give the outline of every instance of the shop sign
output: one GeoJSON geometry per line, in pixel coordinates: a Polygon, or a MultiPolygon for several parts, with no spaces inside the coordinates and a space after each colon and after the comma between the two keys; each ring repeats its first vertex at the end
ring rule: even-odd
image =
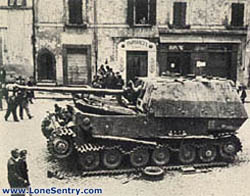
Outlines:
{"type": "Polygon", "coordinates": [[[183,51],[184,49],[184,45],[169,45],[168,48],[170,51],[183,51]]]}
{"type": "Polygon", "coordinates": [[[148,48],[149,44],[150,43],[146,40],[140,39],[131,39],[133,40],[129,40],[126,42],[127,46],[127,47],[132,48],[148,48]]]}

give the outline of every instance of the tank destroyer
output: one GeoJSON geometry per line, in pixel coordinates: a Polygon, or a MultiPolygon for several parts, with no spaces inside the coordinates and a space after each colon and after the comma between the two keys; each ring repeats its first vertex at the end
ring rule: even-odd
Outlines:
{"type": "MultiPolygon", "coordinates": [[[[141,86],[132,102],[128,97],[128,91],[122,90],[95,89],[91,88],[83,89],[63,89],[73,94],[74,105],[68,105],[66,109],[56,106],[55,111],[47,116],[42,123],[42,130],[48,141],[48,149],[51,154],[58,159],[64,159],[74,155],[84,171],[97,170],[102,167],[112,170],[120,167],[124,162],[129,163],[130,167],[139,168],[151,165],[163,166],[174,164],[213,163],[219,161],[233,161],[238,152],[242,149],[241,143],[236,133],[248,117],[245,109],[240,99],[233,82],[222,78],[211,78],[199,77],[193,78],[159,77],[152,79],[140,79],[141,86]]],[[[58,91],[55,87],[54,91],[58,91]]]]}

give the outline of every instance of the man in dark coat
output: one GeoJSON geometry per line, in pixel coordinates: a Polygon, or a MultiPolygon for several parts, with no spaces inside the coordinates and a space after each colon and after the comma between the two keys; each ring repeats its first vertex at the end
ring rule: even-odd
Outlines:
{"type": "Polygon", "coordinates": [[[22,150],[20,153],[20,158],[17,165],[18,165],[18,172],[19,176],[21,176],[25,181],[22,187],[23,188],[28,188],[30,185],[28,174],[28,171],[26,159],[27,152],[26,150],[22,150]]]}
{"type": "MultiPolygon", "coordinates": [[[[24,185],[23,184],[27,183],[25,179],[20,176],[18,171],[18,161],[19,153],[18,149],[15,149],[11,151],[11,157],[8,161],[7,167],[8,171],[8,181],[11,189],[12,188],[20,188],[24,185]]],[[[16,196],[20,196],[23,194],[12,194],[11,196],[15,195],[16,196]]]]}

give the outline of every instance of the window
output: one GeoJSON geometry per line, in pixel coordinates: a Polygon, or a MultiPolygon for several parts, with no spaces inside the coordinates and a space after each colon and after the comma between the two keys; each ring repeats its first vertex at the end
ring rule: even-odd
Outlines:
{"type": "Polygon", "coordinates": [[[174,6],[173,10],[174,8],[173,15],[173,24],[175,28],[184,28],[186,25],[186,2],[174,2],[174,6]]]}
{"type": "Polygon", "coordinates": [[[136,26],[155,25],[156,23],[156,0],[128,0],[128,24],[131,26],[136,26]]]}
{"type": "Polygon", "coordinates": [[[235,27],[243,26],[244,22],[244,4],[242,3],[232,3],[232,11],[231,26],[237,26],[235,27]]]}
{"type": "Polygon", "coordinates": [[[70,0],[68,1],[69,15],[69,23],[72,24],[81,24],[83,23],[82,10],[82,0],[70,0]]]}
{"type": "Polygon", "coordinates": [[[8,6],[26,6],[26,0],[8,0],[8,6]]]}

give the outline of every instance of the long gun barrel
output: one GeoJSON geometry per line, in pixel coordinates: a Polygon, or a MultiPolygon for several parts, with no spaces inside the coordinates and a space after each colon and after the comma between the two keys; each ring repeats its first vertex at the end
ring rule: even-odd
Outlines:
{"type": "Polygon", "coordinates": [[[102,89],[87,87],[40,87],[36,86],[32,87],[20,85],[16,85],[16,86],[18,89],[29,90],[46,92],[63,93],[72,93],[93,94],[97,94],[114,95],[122,95],[124,92],[124,90],[116,89],[102,89]]]}

